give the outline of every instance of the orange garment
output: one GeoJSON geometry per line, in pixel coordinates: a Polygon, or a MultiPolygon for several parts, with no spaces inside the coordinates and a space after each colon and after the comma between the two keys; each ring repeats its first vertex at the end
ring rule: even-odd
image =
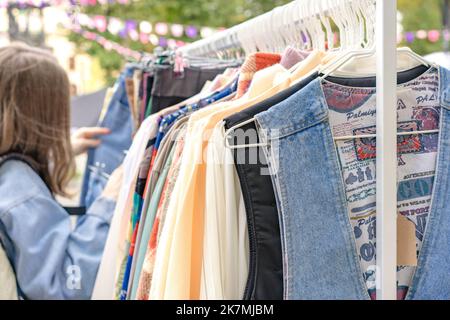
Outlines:
{"type": "Polygon", "coordinates": [[[262,53],[255,53],[248,56],[240,69],[238,86],[236,94],[235,99],[241,98],[247,91],[249,87],[252,80],[254,74],[258,71],[273,65],[280,62],[282,56],[278,54],[262,53]]]}

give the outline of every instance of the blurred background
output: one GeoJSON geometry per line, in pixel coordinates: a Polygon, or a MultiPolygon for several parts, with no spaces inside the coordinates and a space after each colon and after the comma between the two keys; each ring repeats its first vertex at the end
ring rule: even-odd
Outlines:
{"type": "MultiPolygon", "coordinates": [[[[216,32],[268,11],[277,6],[289,2],[288,0],[103,0],[0,0],[0,47],[12,41],[21,41],[52,50],[69,74],[72,86],[72,95],[77,96],[83,95],[82,104],[90,100],[102,99],[102,89],[111,84],[126,61],[138,58],[140,52],[153,52],[155,47],[174,48],[210,35],[216,32]],[[79,28],[74,28],[75,23],[79,28]]],[[[399,14],[398,39],[400,45],[407,45],[421,55],[432,54],[432,59],[438,59],[441,64],[449,63],[448,55],[441,52],[448,52],[450,36],[448,16],[449,8],[449,0],[398,0],[399,14]]]]}

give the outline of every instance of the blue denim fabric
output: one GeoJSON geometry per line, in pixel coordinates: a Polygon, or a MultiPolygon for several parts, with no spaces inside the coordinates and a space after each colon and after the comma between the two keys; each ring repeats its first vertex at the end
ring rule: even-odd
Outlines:
{"type": "Polygon", "coordinates": [[[0,245],[3,245],[14,270],[22,297],[28,299],[89,299],[93,288],[115,206],[115,201],[100,197],[73,226],[67,212],[57,202],[43,181],[34,170],[22,161],[10,160],[2,165],[0,169],[0,245]]]}
{"type": "MultiPolygon", "coordinates": [[[[285,289],[284,295],[286,299],[370,299],[363,279],[352,227],[348,216],[347,203],[339,162],[328,118],[328,109],[319,78],[302,90],[269,110],[256,116],[261,138],[267,144],[264,148],[271,170],[280,214],[281,233],[284,238],[283,254],[285,289]]],[[[450,217],[450,178],[450,71],[440,68],[440,86],[441,120],[438,156],[431,211],[416,271],[407,295],[406,299],[450,299],[450,217]]]]}
{"type": "Polygon", "coordinates": [[[122,162],[125,156],[125,152],[130,146],[132,142],[133,122],[125,87],[125,79],[132,76],[134,68],[128,66],[116,82],[116,90],[112,98],[107,111],[99,126],[111,129],[111,134],[101,137],[102,142],[100,146],[94,149],[89,149],[86,168],[83,180],[81,196],[80,197],[80,205],[89,207],[93,202],[101,193],[105,186],[109,176],[122,162]]]}

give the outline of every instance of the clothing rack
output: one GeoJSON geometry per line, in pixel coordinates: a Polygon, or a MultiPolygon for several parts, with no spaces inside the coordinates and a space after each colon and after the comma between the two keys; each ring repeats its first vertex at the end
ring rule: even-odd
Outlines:
{"type": "MultiPolygon", "coordinates": [[[[396,48],[397,4],[396,0],[374,0],[376,4],[376,13],[375,40],[377,60],[376,68],[377,116],[377,155],[376,167],[377,171],[377,191],[376,200],[377,220],[376,224],[377,240],[377,257],[376,284],[378,300],[397,300],[396,283],[397,256],[397,118],[395,105],[397,99],[396,86],[397,77],[396,72],[397,57],[396,48]]],[[[281,7],[276,8],[269,12],[209,37],[198,41],[179,49],[179,52],[185,56],[209,56],[218,52],[245,48],[244,42],[249,37],[265,37],[268,31],[277,32],[282,25],[273,17],[280,17],[281,9],[294,4],[299,5],[293,8],[302,8],[301,3],[306,0],[298,0],[281,7]]],[[[324,14],[338,6],[344,3],[352,2],[352,0],[336,0],[334,1],[317,1],[318,4],[304,12],[298,12],[284,18],[283,22],[292,25],[299,24],[305,19],[313,17],[320,13],[324,14]]]]}

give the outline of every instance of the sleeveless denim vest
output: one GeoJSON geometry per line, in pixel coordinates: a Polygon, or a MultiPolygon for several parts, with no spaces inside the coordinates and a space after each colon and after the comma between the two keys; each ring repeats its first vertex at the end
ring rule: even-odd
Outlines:
{"type": "MultiPolygon", "coordinates": [[[[346,196],[338,157],[329,122],[329,112],[320,81],[318,78],[302,90],[269,110],[256,116],[261,139],[267,144],[264,148],[271,170],[271,177],[276,191],[283,245],[284,299],[370,299],[362,274],[353,231],[348,214],[346,196]]],[[[405,299],[450,299],[450,195],[450,71],[440,67],[439,72],[439,91],[441,110],[438,152],[430,212],[416,270],[405,299]]]]}

